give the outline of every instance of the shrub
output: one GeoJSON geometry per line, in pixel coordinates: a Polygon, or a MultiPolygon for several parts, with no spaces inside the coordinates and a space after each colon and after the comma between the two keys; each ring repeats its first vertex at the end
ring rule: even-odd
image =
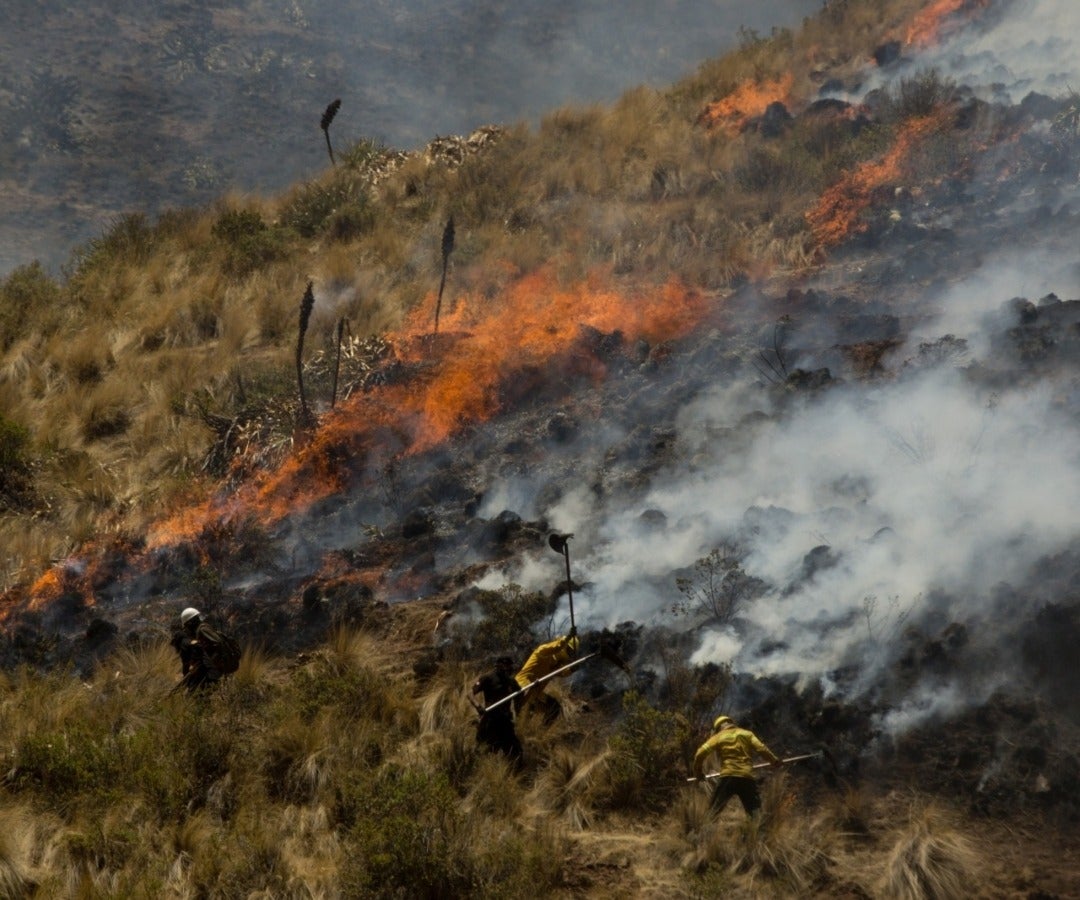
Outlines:
{"type": "Polygon", "coordinates": [[[337,237],[348,236],[370,230],[376,221],[367,191],[355,181],[336,180],[329,183],[309,183],[296,190],[287,202],[281,214],[281,224],[294,230],[305,238],[314,237],[335,228],[337,237]]]}
{"type": "Polygon", "coordinates": [[[611,808],[659,810],[667,805],[685,781],[687,773],[685,748],[690,738],[688,722],[681,714],[656,709],[637,693],[632,691],[623,698],[624,716],[609,742],[610,756],[608,763],[610,782],[610,795],[606,801],[611,808]]]}
{"type": "Polygon", "coordinates": [[[212,227],[212,235],[224,244],[225,254],[224,268],[227,273],[235,277],[241,277],[283,256],[286,248],[286,239],[281,229],[269,227],[258,212],[253,210],[227,210],[220,214],[212,227]]]}
{"type": "Polygon", "coordinates": [[[60,317],[61,289],[47,274],[38,261],[16,269],[0,284],[0,350],[6,350],[19,338],[23,336],[32,328],[45,334],[52,333],[60,317]]]}
{"type": "Polygon", "coordinates": [[[0,415],[0,503],[12,506],[22,506],[30,501],[31,458],[30,453],[30,433],[26,428],[0,415]]]}
{"type": "Polygon", "coordinates": [[[119,217],[104,234],[89,241],[75,251],[73,280],[77,280],[91,272],[111,267],[122,268],[137,267],[147,260],[155,244],[155,232],[145,215],[137,212],[119,217]]]}
{"type": "Polygon", "coordinates": [[[557,607],[557,600],[538,592],[526,592],[519,584],[508,584],[497,590],[477,590],[469,595],[468,600],[479,615],[478,621],[465,617],[455,624],[451,644],[446,649],[447,654],[473,658],[515,652],[520,655],[530,653],[534,646],[533,629],[540,620],[553,614],[557,607]]]}
{"type": "Polygon", "coordinates": [[[358,818],[349,835],[347,859],[342,875],[342,886],[348,896],[455,898],[469,895],[471,888],[466,859],[459,858],[453,839],[462,826],[456,807],[456,796],[443,776],[413,771],[399,771],[390,769],[368,782],[364,804],[365,814],[358,818]]]}
{"type": "Polygon", "coordinates": [[[15,750],[15,762],[8,780],[18,789],[33,789],[48,797],[52,803],[63,808],[86,796],[107,796],[122,773],[114,741],[83,724],[77,724],[71,727],[58,730],[41,730],[23,736],[15,750]]]}
{"type": "Polygon", "coordinates": [[[883,116],[895,120],[901,121],[908,118],[928,116],[955,98],[957,90],[956,82],[941,76],[937,69],[930,69],[921,72],[910,78],[902,79],[895,95],[889,93],[882,110],[883,116]]]}
{"type": "Polygon", "coordinates": [[[695,611],[705,614],[709,620],[718,624],[728,624],[739,612],[743,605],[759,595],[765,586],[761,580],[747,574],[741,565],[741,555],[737,547],[730,543],[724,543],[694,563],[693,577],[677,577],[676,582],[677,589],[686,599],[675,605],[675,611],[683,614],[695,611]]]}

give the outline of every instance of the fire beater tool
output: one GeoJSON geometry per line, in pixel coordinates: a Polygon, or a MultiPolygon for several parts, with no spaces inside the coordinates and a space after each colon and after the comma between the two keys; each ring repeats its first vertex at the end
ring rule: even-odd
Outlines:
{"type": "Polygon", "coordinates": [[[574,631],[575,627],[571,576],[568,543],[569,539],[573,537],[572,533],[568,534],[552,533],[548,539],[549,546],[557,552],[563,555],[565,562],[568,598],[571,624],[571,630],[574,631]]]}
{"type": "MultiPolygon", "coordinates": [[[[812,753],[799,755],[781,759],[780,762],[784,764],[791,763],[808,759],[821,757],[824,754],[820,751],[812,753]]],[[[720,777],[720,773],[710,773],[701,778],[690,777],[685,780],[691,782],[703,781],[715,778],[720,777]]],[[[773,764],[766,762],[757,763],[752,766],[753,769],[760,769],[769,767],[773,764]]]]}

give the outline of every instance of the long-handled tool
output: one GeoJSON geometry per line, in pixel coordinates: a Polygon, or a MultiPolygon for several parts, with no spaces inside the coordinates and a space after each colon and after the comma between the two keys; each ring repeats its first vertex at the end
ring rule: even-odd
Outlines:
{"type": "Polygon", "coordinates": [[[571,629],[575,630],[574,612],[572,590],[572,585],[568,544],[568,540],[573,537],[573,534],[568,534],[552,533],[549,537],[548,542],[550,547],[557,552],[563,555],[565,560],[567,587],[571,625],[571,629]]]}
{"type": "Polygon", "coordinates": [[[484,709],[485,714],[516,698],[522,697],[533,688],[563,673],[570,671],[593,657],[600,655],[597,651],[581,657],[532,682],[519,690],[502,698],[484,709]]]}
{"type": "MultiPolygon", "coordinates": [[[[783,764],[791,763],[808,759],[820,757],[823,755],[822,750],[817,752],[784,758],[779,761],[783,764]]],[[[703,781],[715,778],[720,777],[720,773],[710,773],[700,778],[692,777],[685,779],[689,782],[703,781]]],[[[773,763],[763,762],[752,765],[752,769],[760,769],[770,767],[773,763]]]]}

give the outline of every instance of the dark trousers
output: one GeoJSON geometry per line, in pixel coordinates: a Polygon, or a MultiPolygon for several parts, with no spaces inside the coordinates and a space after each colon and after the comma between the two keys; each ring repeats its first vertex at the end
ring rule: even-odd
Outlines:
{"type": "Polygon", "coordinates": [[[717,814],[721,811],[732,796],[738,796],[746,813],[752,815],[761,808],[761,801],[757,783],[753,777],[728,776],[718,779],[711,801],[711,807],[717,814]]]}
{"type": "Polygon", "coordinates": [[[505,755],[517,766],[521,765],[523,757],[523,749],[515,730],[512,718],[508,715],[498,715],[489,713],[482,716],[477,729],[477,740],[487,746],[493,751],[501,752],[505,755]]]}

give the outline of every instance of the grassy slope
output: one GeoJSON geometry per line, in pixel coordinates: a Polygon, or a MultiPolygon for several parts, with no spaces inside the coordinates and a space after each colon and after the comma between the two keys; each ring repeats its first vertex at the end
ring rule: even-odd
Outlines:
{"type": "MultiPolygon", "coordinates": [[[[1033,840],[1021,821],[1006,828],[968,821],[917,796],[880,790],[825,792],[813,776],[794,770],[769,782],[769,815],[753,830],[733,808],[715,823],[704,816],[703,795],[680,781],[696,739],[679,715],[631,703],[619,722],[574,703],[550,732],[527,720],[520,726],[530,764],[518,779],[475,747],[465,692],[476,666],[446,666],[429,682],[416,679],[408,662],[429,643],[436,605],[397,608],[369,632],[339,632],[310,657],[281,661],[250,653],[232,683],[206,703],[170,695],[176,664],[168,645],[140,646],[109,659],[87,685],[65,675],[10,674],[0,683],[0,729],[7,739],[0,807],[0,895],[52,897],[341,896],[1025,896],[1032,890],[1076,892],[1075,878],[1054,841],[1033,840]]],[[[268,411],[292,403],[296,315],[307,279],[338,305],[315,315],[307,344],[312,355],[327,347],[339,315],[360,335],[390,331],[434,290],[442,225],[452,212],[457,223],[455,289],[497,295],[502,279],[552,261],[569,281],[599,265],[630,281],[682,280],[719,292],[738,278],[811,265],[822,248],[805,215],[844,168],[881,150],[911,111],[902,106],[855,141],[841,128],[800,124],[780,143],[694,125],[703,108],[751,78],[765,83],[791,71],[793,97],[811,97],[822,72],[843,75],[923,2],[836,3],[800,32],[753,42],[665,92],[634,90],[612,107],[556,110],[534,132],[514,127],[492,148],[454,167],[412,157],[375,185],[370,174],[388,155],[363,143],[341,155],[341,164],[279,198],[226,197],[213,209],[169,214],[156,223],[127,218],[85,250],[62,285],[28,266],[4,282],[0,405],[5,419],[7,576],[14,579],[87,539],[130,532],[167,499],[207,491],[217,476],[202,469],[216,419],[248,414],[266,426],[253,453],[266,459],[288,447],[291,422],[268,411]]]]}
{"type": "Polygon", "coordinates": [[[686,753],[696,740],[680,716],[629,701],[617,727],[609,715],[567,698],[565,718],[547,730],[527,716],[519,726],[528,760],[520,776],[476,747],[465,689],[475,673],[469,666],[446,665],[430,681],[418,681],[406,664],[427,643],[438,606],[422,603],[397,609],[367,631],[338,631],[315,653],[290,661],[248,652],[237,675],[212,697],[171,696],[176,659],[166,643],[116,653],[87,684],[65,676],[8,675],[0,697],[7,760],[0,810],[0,895],[14,897],[524,897],[528,896],[657,897],[1022,897],[1037,889],[1067,897],[1079,886],[1066,841],[1019,817],[1006,824],[971,819],[908,788],[888,790],[867,780],[847,790],[826,789],[811,770],[794,769],[765,779],[765,817],[752,827],[735,806],[714,821],[706,815],[707,794],[684,783],[686,753]]]}
{"type": "MultiPolygon", "coordinates": [[[[633,90],[610,108],[566,108],[550,113],[535,132],[513,126],[499,141],[457,165],[437,155],[406,157],[363,142],[338,153],[340,163],[277,198],[223,197],[212,209],[173,211],[153,223],[133,214],[79,252],[64,282],[56,284],[31,264],[0,283],[0,450],[6,462],[0,483],[6,580],[31,575],[85,541],[139,531],[151,511],[185,493],[202,496],[223,467],[205,466],[215,435],[213,424],[239,417],[255,422],[261,460],[286,451],[290,443],[297,314],[305,283],[313,278],[319,298],[305,344],[308,359],[331,345],[337,319],[346,317],[354,335],[386,334],[438,284],[440,237],[448,214],[458,223],[451,291],[497,297],[506,280],[553,262],[562,278],[574,281],[598,266],[629,282],[664,282],[673,277],[705,290],[723,290],[736,279],[809,266],[821,247],[805,216],[825,188],[854,162],[877,152],[904,118],[902,109],[854,139],[843,122],[801,123],[781,142],[698,124],[704,107],[749,81],[768,84],[789,73],[793,107],[812,97],[823,78],[863,67],[872,48],[923,4],[918,0],[835,4],[798,32],[748,39],[742,48],[666,91],[633,90]]],[[[326,398],[326,380],[311,385],[313,397],[326,398]]]]}

